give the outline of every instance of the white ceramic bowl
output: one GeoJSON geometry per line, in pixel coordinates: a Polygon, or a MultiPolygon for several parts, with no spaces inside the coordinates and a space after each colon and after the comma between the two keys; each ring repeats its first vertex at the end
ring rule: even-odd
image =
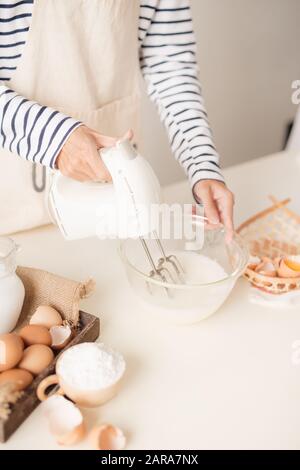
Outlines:
{"type": "MultiPolygon", "coordinates": [[[[46,392],[48,387],[59,384],[59,388],[54,392],[59,395],[65,395],[80,406],[90,408],[102,405],[113,398],[119,391],[125,370],[125,362],[121,354],[114,351],[110,348],[106,348],[103,344],[95,343],[80,343],[69,348],[61,354],[56,363],[56,374],[51,375],[42,380],[39,385],[37,391],[37,396],[41,401],[45,401],[48,397],[46,392]],[[84,355],[87,348],[91,351],[103,348],[111,357],[108,361],[108,368],[111,367],[111,362],[113,359],[113,355],[117,354],[121,362],[120,367],[114,380],[99,388],[90,388],[87,383],[89,377],[87,375],[86,382],[82,376],[82,364],[80,373],[80,365],[75,370],[73,366],[76,366],[84,355]],[[73,362],[71,375],[73,382],[64,375],[64,371],[70,366],[70,362],[73,362]]],[[[91,355],[89,367],[84,366],[86,374],[95,374],[96,366],[100,358],[91,355]]]]}

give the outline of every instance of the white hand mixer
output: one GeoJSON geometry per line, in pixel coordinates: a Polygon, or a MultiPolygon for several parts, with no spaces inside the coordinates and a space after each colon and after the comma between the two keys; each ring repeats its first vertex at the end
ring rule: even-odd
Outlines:
{"type": "Polygon", "coordinates": [[[162,244],[157,235],[157,227],[153,227],[153,219],[151,215],[151,206],[161,204],[161,194],[159,182],[149,163],[137,152],[128,140],[121,140],[113,147],[102,149],[99,153],[112,178],[113,184],[94,182],[88,182],[82,183],[63,176],[59,171],[54,173],[49,195],[49,209],[54,220],[67,240],[81,239],[96,236],[100,238],[135,238],[139,237],[151,266],[150,276],[155,277],[165,282],[178,283],[183,283],[183,268],[175,255],[166,255],[162,244]],[[145,239],[150,233],[155,238],[161,257],[155,262],[145,239]]]}

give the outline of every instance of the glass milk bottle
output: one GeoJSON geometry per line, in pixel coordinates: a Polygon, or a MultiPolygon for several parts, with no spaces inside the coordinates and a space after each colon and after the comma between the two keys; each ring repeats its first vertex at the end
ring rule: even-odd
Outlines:
{"type": "Polygon", "coordinates": [[[16,273],[17,262],[16,261],[16,254],[18,250],[18,247],[12,239],[4,237],[0,237],[0,334],[8,333],[12,331],[16,325],[20,315],[24,301],[25,293],[24,285],[16,273]]]}

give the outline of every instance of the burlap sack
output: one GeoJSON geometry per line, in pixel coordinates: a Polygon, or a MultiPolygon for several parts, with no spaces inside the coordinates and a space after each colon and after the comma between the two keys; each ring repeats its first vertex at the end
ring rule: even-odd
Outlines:
{"type": "Polygon", "coordinates": [[[94,289],[94,281],[90,280],[84,283],[80,283],[72,280],[66,279],[57,275],[38,269],[26,267],[18,267],[17,272],[23,283],[25,288],[25,298],[22,310],[17,327],[18,328],[25,323],[27,323],[39,305],[48,305],[54,308],[61,314],[63,318],[70,321],[76,326],[79,319],[79,303],[81,299],[87,297],[94,289]]]}

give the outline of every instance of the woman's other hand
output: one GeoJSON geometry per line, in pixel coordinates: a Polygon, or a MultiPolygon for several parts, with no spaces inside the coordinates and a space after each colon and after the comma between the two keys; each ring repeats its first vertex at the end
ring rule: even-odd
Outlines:
{"type": "Polygon", "coordinates": [[[232,239],[234,228],[233,221],[234,194],[228,189],[224,183],[214,180],[203,180],[196,183],[193,189],[194,194],[198,202],[202,203],[204,207],[204,212],[210,224],[215,224],[222,223],[226,230],[226,236],[229,241],[232,239]]]}

